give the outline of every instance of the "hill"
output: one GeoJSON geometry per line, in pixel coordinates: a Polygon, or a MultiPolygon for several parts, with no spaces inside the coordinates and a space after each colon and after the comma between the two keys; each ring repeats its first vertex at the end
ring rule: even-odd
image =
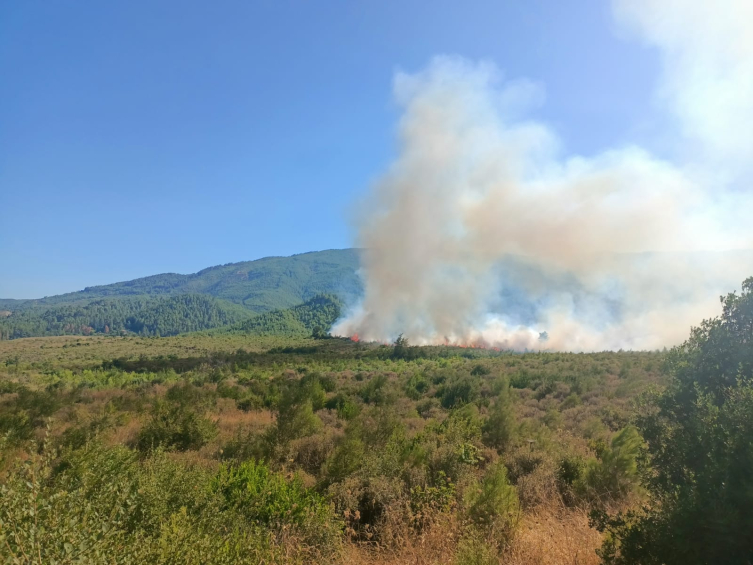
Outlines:
{"type": "Polygon", "coordinates": [[[120,298],[95,300],[85,304],[64,304],[50,307],[34,308],[20,311],[0,320],[0,339],[11,339],[51,335],[89,335],[93,333],[108,334],[135,333],[142,335],[174,335],[180,333],[210,329],[235,323],[249,318],[255,315],[241,306],[205,295],[187,294],[172,297],[120,298]]]}
{"type": "Polygon", "coordinates": [[[352,301],[362,293],[361,282],[356,273],[359,265],[358,249],[346,249],[306,253],[289,257],[269,257],[257,260],[211,267],[190,275],[168,273],[107,285],[88,287],[81,291],[32,300],[0,299],[0,339],[53,335],[128,332],[146,335],[172,335],[239,324],[258,314],[269,314],[243,330],[237,325],[234,330],[260,334],[302,335],[311,333],[310,320],[330,319],[335,307],[338,313],[342,302],[352,301]],[[323,307],[326,312],[314,314],[312,309],[323,307]],[[328,295],[326,299],[311,300],[320,295],[328,295]]]}
{"type": "Polygon", "coordinates": [[[63,304],[85,304],[98,299],[121,297],[161,296],[189,294],[204,294],[243,306],[253,312],[258,313],[295,306],[319,294],[334,294],[347,301],[362,294],[362,286],[356,272],[359,267],[359,253],[357,249],[344,249],[312,252],[285,257],[269,257],[251,261],[214,266],[189,275],[167,273],[106,285],[87,287],[81,291],[30,300],[0,299],[0,310],[16,311],[63,304]]]}
{"type": "Polygon", "coordinates": [[[288,309],[277,310],[258,315],[248,320],[220,330],[224,333],[241,333],[255,335],[276,335],[296,337],[303,337],[311,335],[315,328],[319,328],[323,331],[327,331],[340,316],[343,304],[335,295],[319,295],[304,303],[288,309]]]}

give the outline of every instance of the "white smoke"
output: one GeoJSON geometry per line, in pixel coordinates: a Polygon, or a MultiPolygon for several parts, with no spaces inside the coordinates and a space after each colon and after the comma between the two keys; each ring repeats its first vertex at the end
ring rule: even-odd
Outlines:
{"type": "Polygon", "coordinates": [[[414,343],[480,344],[513,349],[535,348],[581,350],[660,347],[680,342],[694,322],[717,312],[719,294],[732,289],[753,272],[753,253],[727,252],[753,246],[753,231],[746,225],[753,210],[750,194],[741,184],[749,173],[744,158],[753,155],[753,129],[741,127],[747,117],[753,125],[753,97],[738,94],[753,94],[753,42],[741,30],[751,4],[729,0],[725,16],[697,1],[641,1],[616,3],[617,16],[660,48],[667,65],[661,92],[676,113],[678,155],[687,154],[688,161],[668,162],[637,146],[613,148],[591,157],[564,155],[554,132],[544,124],[526,117],[544,98],[541,87],[526,81],[505,82],[493,63],[475,63],[456,57],[437,57],[419,74],[396,74],[394,94],[404,111],[400,124],[400,156],[367,197],[359,222],[358,245],[363,248],[364,299],[359,308],[335,326],[333,333],[387,342],[402,332],[414,343]],[[498,299],[513,289],[533,308],[526,317],[517,314],[515,301],[498,299]],[[697,143],[691,154],[678,149],[697,143]]]}

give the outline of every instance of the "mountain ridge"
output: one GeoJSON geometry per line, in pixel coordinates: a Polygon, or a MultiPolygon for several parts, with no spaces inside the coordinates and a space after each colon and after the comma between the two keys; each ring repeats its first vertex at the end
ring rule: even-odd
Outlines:
{"type": "Polygon", "coordinates": [[[283,333],[298,334],[310,332],[310,320],[315,319],[320,326],[338,313],[342,305],[354,302],[362,293],[362,284],[358,274],[360,249],[341,249],[309,252],[285,257],[271,256],[255,260],[211,266],[192,274],[164,273],[110,284],[86,287],[82,290],[38,299],[0,299],[0,339],[14,339],[34,336],[101,333],[135,333],[143,335],[168,335],[228,327],[261,316],[257,321],[237,331],[259,334],[283,333]],[[326,300],[314,300],[322,296],[332,297],[326,300]]]}
{"type": "Polygon", "coordinates": [[[95,299],[118,297],[155,296],[190,294],[205,294],[237,304],[257,313],[290,307],[301,303],[318,294],[333,294],[348,302],[361,294],[362,286],[356,272],[359,267],[359,248],[346,248],[307,252],[288,256],[269,256],[254,260],[210,266],[191,274],[163,273],[102,285],[88,286],[81,290],[33,299],[0,299],[0,309],[14,311],[63,304],[83,304],[95,299]]]}

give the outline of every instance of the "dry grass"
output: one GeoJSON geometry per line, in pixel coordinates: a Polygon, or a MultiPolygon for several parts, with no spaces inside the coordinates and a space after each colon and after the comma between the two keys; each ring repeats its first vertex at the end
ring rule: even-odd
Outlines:
{"type": "Polygon", "coordinates": [[[262,410],[244,411],[237,408],[234,400],[221,398],[217,400],[216,407],[205,415],[214,420],[218,420],[218,427],[220,436],[230,437],[240,429],[249,430],[261,430],[272,424],[275,420],[273,412],[269,410],[262,410]]]}
{"type": "Polygon", "coordinates": [[[135,442],[143,423],[140,418],[132,418],[124,424],[115,428],[105,435],[105,443],[110,446],[123,445],[131,445],[135,442]]]}
{"type": "Polygon", "coordinates": [[[445,516],[442,520],[437,522],[420,534],[407,534],[398,539],[390,540],[389,549],[383,549],[373,544],[353,543],[346,544],[343,554],[343,565],[375,565],[379,564],[392,565],[440,565],[451,564],[454,559],[455,549],[459,535],[459,525],[455,516],[445,516]]]}
{"type": "Polygon", "coordinates": [[[600,562],[595,552],[601,543],[601,533],[589,527],[587,514],[584,510],[541,507],[530,513],[524,514],[520,528],[513,542],[503,555],[502,562],[506,565],[596,565],[600,562]]]}
{"type": "MultiPolygon", "coordinates": [[[[589,527],[587,514],[584,510],[550,507],[543,507],[524,515],[521,524],[511,543],[498,558],[500,565],[599,565],[599,559],[595,552],[601,543],[601,534],[589,527]]],[[[460,528],[455,518],[449,516],[420,535],[408,536],[402,539],[398,549],[380,550],[377,546],[355,543],[346,544],[342,560],[343,565],[449,565],[455,561],[457,545],[460,537],[460,528]]]]}

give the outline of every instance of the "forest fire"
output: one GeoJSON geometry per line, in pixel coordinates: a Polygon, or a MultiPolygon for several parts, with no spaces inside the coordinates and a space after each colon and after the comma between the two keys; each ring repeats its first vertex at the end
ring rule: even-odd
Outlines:
{"type": "Polygon", "coordinates": [[[449,347],[456,347],[464,349],[477,349],[498,351],[502,350],[498,347],[489,345],[489,344],[480,341],[468,343],[464,343],[450,342],[447,340],[445,340],[445,345],[449,347]]]}

